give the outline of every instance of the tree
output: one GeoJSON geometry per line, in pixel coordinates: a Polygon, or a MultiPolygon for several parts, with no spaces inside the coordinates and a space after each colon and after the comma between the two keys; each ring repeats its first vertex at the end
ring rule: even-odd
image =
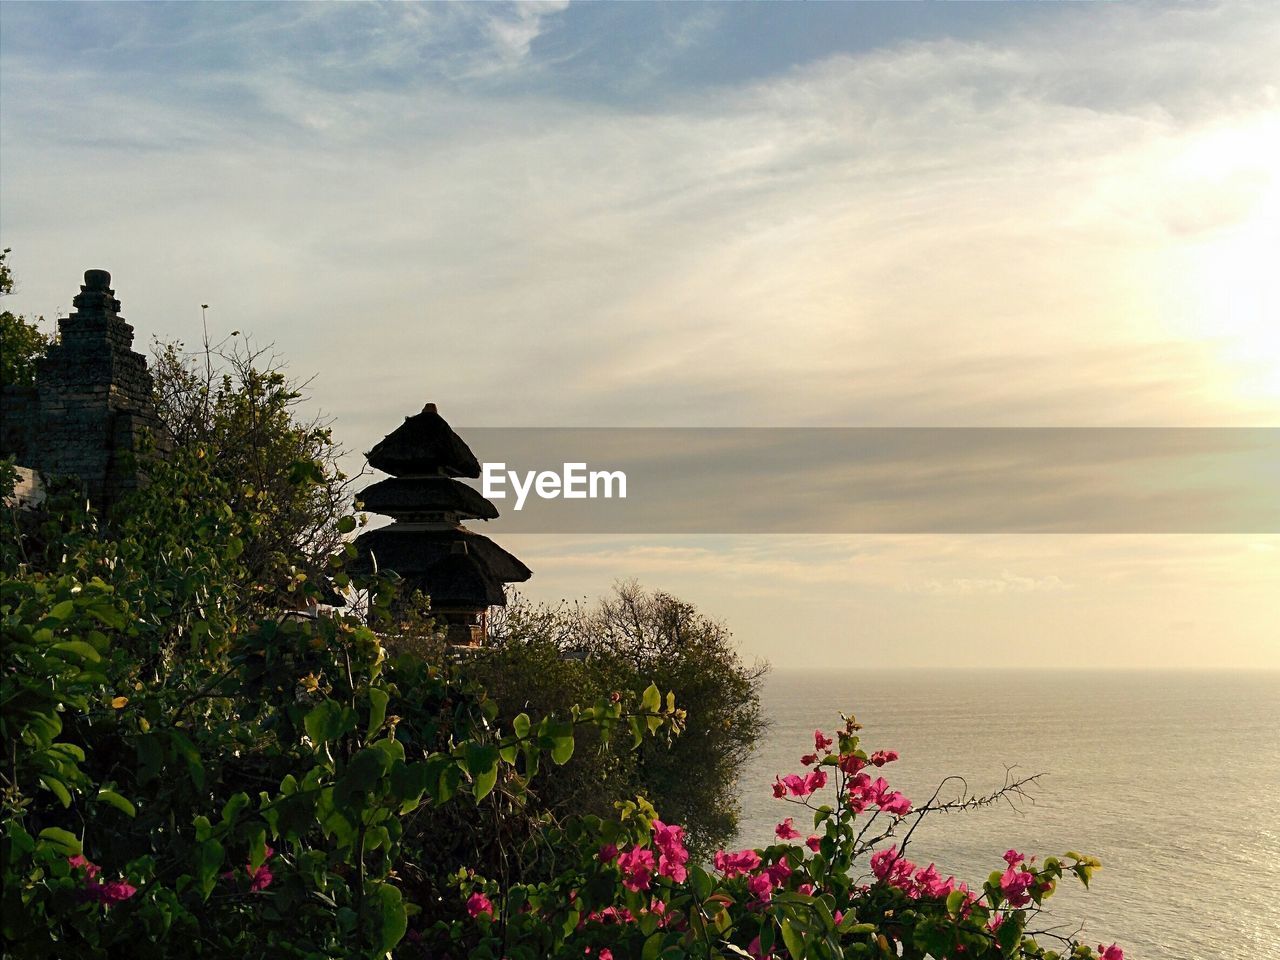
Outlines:
{"type": "MultiPolygon", "coordinates": [[[[327,584],[326,562],[344,544],[352,480],[338,466],[344,451],[334,440],[329,419],[305,412],[307,383],[290,379],[270,347],[259,348],[236,331],[219,344],[204,343],[199,351],[187,352],[180,341],[154,343],[152,365],[158,414],[178,447],[208,460],[209,476],[226,484],[231,510],[261,520],[244,542],[242,562],[265,607],[294,605],[300,582],[327,584]]],[[[324,597],[338,599],[330,589],[324,597]]]]}
{"type": "Polygon", "coordinates": [[[689,603],[664,592],[646,590],[633,581],[616,584],[613,592],[593,605],[534,606],[516,599],[495,622],[490,641],[493,650],[470,664],[480,682],[511,709],[563,710],[579,695],[594,697],[633,687],[642,677],[674,692],[679,703],[695,704],[681,737],[668,746],[598,755],[572,766],[541,796],[556,812],[597,812],[603,797],[643,792],[671,817],[684,824],[694,853],[707,856],[736,833],[739,808],[737,775],[758,737],[768,728],[760,709],[759,690],[768,664],[743,662],[730,631],[689,603]],[[588,782],[607,784],[612,792],[587,787],[588,782]]]}
{"type": "MultiPolygon", "coordinates": [[[[25,317],[4,309],[0,314],[0,384],[18,386],[33,386],[35,377],[35,362],[44,352],[50,344],[50,338],[39,330],[38,324],[43,322],[43,316],[31,322],[25,317]]],[[[0,253],[0,296],[8,296],[14,291],[14,279],[7,260],[11,249],[5,248],[0,253]]]]}

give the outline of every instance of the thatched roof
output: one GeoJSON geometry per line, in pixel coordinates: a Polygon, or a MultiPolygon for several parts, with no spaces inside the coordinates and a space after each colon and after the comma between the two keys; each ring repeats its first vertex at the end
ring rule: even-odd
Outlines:
{"type": "MultiPolygon", "coordinates": [[[[522,562],[488,538],[460,527],[453,530],[428,531],[399,529],[394,525],[363,533],[355,542],[357,553],[355,568],[358,572],[371,572],[374,568],[392,571],[407,579],[425,581],[441,562],[454,555],[454,544],[466,544],[466,553],[493,584],[527,581],[532,573],[522,562]]],[[[432,594],[429,582],[422,588],[432,594]]]]}
{"type": "Polygon", "coordinates": [[[404,520],[412,520],[429,514],[446,512],[454,514],[460,519],[494,519],[499,515],[496,507],[473,488],[455,479],[444,477],[394,477],[374,484],[362,491],[356,498],[369,511],[404,520]]]}
{"type": "Polygon", "coordinates": [[[479,478],[480,474],[479,462],[466,444],[437,412],[434,404],[428,403],[420,414],[406,418],[403,424],[378,443],[367,455],[369,466],[395,476],[439,476],[479,478]]]}

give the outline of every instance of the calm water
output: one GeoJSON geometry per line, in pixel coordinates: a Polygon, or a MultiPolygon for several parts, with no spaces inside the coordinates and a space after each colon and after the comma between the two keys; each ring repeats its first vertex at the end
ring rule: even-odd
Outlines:
{"type": "Polygon", "coordinates": [[[915,832],[912,857],[975,884],[1003,864],[999,856],[1009,847],[1042,855],[1072,849],[1098,856],[1104,863],[1089,892],[1065,880],[1050,905],[1050,915],[1074,928],[1082,920],[1089,943],[1117,941],[1136,960],[1280,960],[1280,674],[906,671],[774,673],[766,683],[763,705],[774,726],[743,774],[742,846],[769,843],[775,822],[798,809],[771,798],[773,775],[799,770],[798,757],[812,748],[812,730],[836,727],[839,711],[854,712],[865,725],[864,746],[898,749],[903,759],[886,769],[890,783],[918,802],[927,798],[943,775],[963,774],[973,790],[985,792],[1002,784],[1006,765],[1045,776],[1020,814],[1005,806],[935,817],[915,832]]]}

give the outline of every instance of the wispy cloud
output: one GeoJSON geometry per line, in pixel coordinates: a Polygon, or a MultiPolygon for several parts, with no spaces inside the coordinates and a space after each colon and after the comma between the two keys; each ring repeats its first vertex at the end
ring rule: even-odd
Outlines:
{"type": "MultiPolygon", "coordinates": [[[[366,449],[406,412],[433,398],[455,422],[476,425],[1269,425],[1280,411],[1275,249],[1280,243],[1278,16],[1270,3],[1072,6],[965,12],[992,27],[832,42],[818,21],[863,13],[804,8],[823,51],[778,65],[771,36],[750,31],[750,6],[650,8],[664,20],[641,41],[613,25],[640,8],[468,5],[6,5],[0,83],[3,225],[23,286],[14,307],[53,315],[88,266],[108,267],[139,335],[193,336],[205,301],[211,323],[273,339],[299,372],[319,374],[315,393],[350,448],[366,449]],[[692,68],[734,60],[736,71],[692,68]]],[[[927,632],[927,612],[993,595],[925,597],[919,584],[1061,578],[1071,591],[1004,591],[1001,601],[1059,603],[1087,592],[1079,570],[1023,563],[1006,555],[891,579],[912,602],[876,619],[897,638],[927,632]]],[[[760,639],[805,609],[801,584],[814,576],[834,595],[851,568],[836,561],[817,573],[799,544],[792,564],[763,564],[793,591],[786,602],[762,578],[752,586],[775,607],[752,607],[760,639]]],[[[627,556],[643,570],[681,570],[722,598],[716,575],[682,566],[715,558],[627,556]]],[[[1182,621],[1229,616],[1233,588],[1217,584],[1182,621]]],[[[543,582],[575,567],[569,551],[531,560],[543,582]]],[[[1151,543],[1140,581],[1150,585],[1175,577],[1151,543]]],[[[873,588],[858,580],[850,595],[874,607],[873,588]]],[[[1169,607],[1190,605],[1198,593],[1185,588],[1169,607]]],[[[1253,594],[1241,623],[1265,608],[1253,594]]]]}

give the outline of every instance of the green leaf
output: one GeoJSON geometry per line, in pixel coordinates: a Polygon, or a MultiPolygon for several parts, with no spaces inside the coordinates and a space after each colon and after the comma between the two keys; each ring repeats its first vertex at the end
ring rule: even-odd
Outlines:
{"type": "Polygon", "coordinates": [[[80,840],[72,833],[64,829],[55,827],[41,829],[38,838],[51,846],[58,852],[66,856],[76,856],[82,854],[82,845],[80,840]]]}
{"type": "Polygon", "coordinates": [[[355,728],[356,718],[354,710],[335,701],[326,699],[313,708],[304,719],[304,726],[308,736],[317,747],[337,739],[355,728]]]}
{"type": "Polygon", "coordinates": [[[804,956],[804,942],[802,937],[793,927],[790,921],[783,918],[780,923],[781,935],[788,951],[795,960],[801,960],[804,956]]]}
{"type": "Polygon", "coordinates": [[[381,727],[385,719],[389,698],[387,692],[379,688],[373,687],[368,692],[370,704],[369,720],[367,729],[366,737],[372,737],[381,727]]]}
{"type": "Polygon", "coordinates": [[[68,640],[53,644],[52,649],[72,654],[84,660],[92,662],[99,662],[101,657],[97,650],[87,642],[80,640],[68,640]]]}
{"type": "Polygon", "coordinates": [[[136,816],[136,809],[133,803],[124,797],[114,791],[104,788],[99,790],[97,799],[115,808],[131,818],[136,816]]]}
{"type": "Polygon", "coordinates": [[[373,915],[372,920],[375,955],[380,956],[391,950],[403,937],[407,929],[408,917],[400,890],[392,885],[383,883],[376,888],[372,900],[373,915]]]}
{"type": "Polygon", "coordinates": [[[354,516],[343,516],[337,521],[336,528],[339,534],[344,534],[349,533],[355,530],[357,524],[354,516]]]}
{"type": "Polygon", "coordinates": [[[948,895],[946,903],[948,913],[953,917],[958,917],[966,899],[966,895],[965,891],[959,890],[954,890],[948,895]]]}
{"type": "Polygon", "coordinates": [[[224,858],[224,850],[222,846],[217,840],[210,838],[199,844],[196,852],[197,858],[196,881],[203,900],[207,900],[216,883],[218,873],[222,866],[224,858]]]}
{"type": "Polygon", "coordinates": [[[516,736],[523,740],[529,736],[531,725],[531,721],[528,714],[522,712],[513,719],[513,730],[516,736]]]}
{"type": "Polygon", "coordinates": [[[184,760],[193,783],[199,791],[204,791],[204,771],[199,752],[189,738],[178,729],[169,729],[169,736],[177,752],[184,760]]]}
{"type": "Polygon", "coordinates": [[[661,952],[664,936],[662,932],[654,932],[644,943],[641,953],[641,960],[657,960],[661,952]]]}
{"type": "Polygon", "coordinates": [[[660,712],[661,704],[661,695],[656,685],[651,683],[642,695],[641,704],[642,711],[648,713],[656,713],[660,712]]]}
{"type": "Polygon", "coordinates": [[[70,600],[65,600],[56,604],[49,612],[48,617],[54,619],[61,621],[65,620],[73,614],[75,609],[74,601],[70,600]]]}
{"type": "Polygon", "coordinates": [[[69,807],[71,803],[71,795],[62,781],[50,774],[39,774],[39,781],[48,789],[55,794],[64,807],[69,807]]]}
{"type": "Polygon", "coordinates": [[[467,743],[465,753],[467,768],[473,779],[473,794],[476,800],[480,801],[492,791],[496,783],[499,758],[499,751],[491,745],[467,743]]]}

